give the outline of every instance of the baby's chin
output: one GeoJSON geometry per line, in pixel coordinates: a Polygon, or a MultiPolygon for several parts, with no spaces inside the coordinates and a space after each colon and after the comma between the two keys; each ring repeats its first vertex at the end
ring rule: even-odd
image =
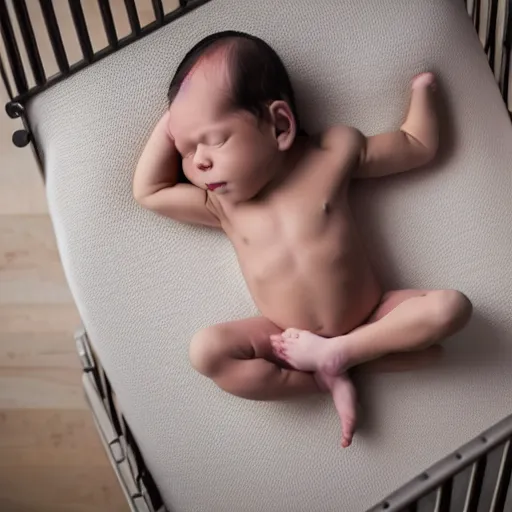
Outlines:
{"type": "Polygon", "coordinates": [[[213,191],[209,191],[210,194],[214,194],[218,198],[230,203],[237,204],[247,202],[255,198],[257,194],[253,193],[248,193],[239,189],[228,183],[228,184],[213,191]]]}

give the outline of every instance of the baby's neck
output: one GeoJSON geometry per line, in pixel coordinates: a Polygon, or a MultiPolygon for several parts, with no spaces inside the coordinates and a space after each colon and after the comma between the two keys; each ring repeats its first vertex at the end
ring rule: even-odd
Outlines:
{"type": "Polygon", "coordinates": [[[304,154],[307,150],[309,146],[309,136],[298,136],[295,140],[293,145],[287,152],[283,153],[279,161],[275,161],[275,168],[271,178],[267,184],[257,195],[254,199],[259,200],[263,199],[274,191],[282,186],[283,184],[295,171],[304,154]]]}

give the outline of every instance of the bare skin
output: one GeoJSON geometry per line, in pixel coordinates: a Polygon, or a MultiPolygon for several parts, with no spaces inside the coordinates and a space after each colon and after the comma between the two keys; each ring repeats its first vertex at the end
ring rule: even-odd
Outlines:
{"type": "Polygon", "coordinates": [[[367,138],[353,128],[338,125],[315,137],[297,137],[294,117],[285,101],[274,101],[268,108],[268,121],[259,121],[247,112],[234,112],[227,107],[225,75],[221,66],[205,66],[195,71],[151,135],[134,176],[134,197],[145,207],[182,222],[196,223],[223,229],[233,245],[249,289],[262,316],[209,327],[197,333],[190,344],[191,365],[229,393],[252,400],[274,400],[322,391],[331,392],[342,426],[342,447],[350,446],[356,423],[356,395],[346,369],[391,353],[421,350],[462,329],[471,315],[471,303],[462,293],[452,290],[404,290],[384,293],[369,263],[348,206],[348,185],[351,179],[376,178],[420,167],[435,157],[438,145],[438,129],[434,103],[435,78],[430,72],[420,75],[413,80],[409,112],[400,130],[367,138]],[[192,184],[177,184],[178,159],[192,184]]]}

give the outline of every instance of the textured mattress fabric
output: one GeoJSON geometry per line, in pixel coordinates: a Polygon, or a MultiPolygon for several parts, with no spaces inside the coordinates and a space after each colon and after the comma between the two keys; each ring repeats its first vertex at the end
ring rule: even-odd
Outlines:
{"type": "Polygon", "coordinates": [[[48,198],[64,267],[84,324],[118,395],[119,401],[166,502],[172,511],[277,511],[360,511],[512,411],[512,276],[510,260],[512,245],[512,129],[483,52],[460,0],[280,0],[214,0],[196,11],[39,95],[29,106],[36,136],[44,150],[48,198]],[[451,287],[463,290],[475,303],[475,316],[467,330],[446,343],[443,359],[431,367],[392,373],[360,374],[357,378],[363,412],[361,428],[351,449],[340,450],[338,420],[328,396],[277,403],[254,403],[229,396],[190,369],[187,357],[188,340],[197,329],[213,323],[256,314],[227,239],[217,231],[181,225],[143,210],[131,198],[131,183],[136,162],[155,122],[164,111],[167,86],[178,62],[193,44],[209,33],[226,29],[242,30],[264,37],[282,56],[293,78],[305,126],[312,131],[336,122],[350,123],[368,134],[398,127],[408,99],[408,84],[413,74],[430,68],[439,74],[444,154],[432,168],[354,186],[354,212],[379,273],[388,287],[451,287]]]}

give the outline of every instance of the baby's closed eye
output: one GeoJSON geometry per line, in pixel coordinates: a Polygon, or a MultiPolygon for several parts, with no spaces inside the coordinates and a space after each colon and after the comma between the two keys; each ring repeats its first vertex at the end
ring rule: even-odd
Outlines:
{"type": "MultiPolygon", "coordinates": [[[[220,148],[228,141],[230,137],[226,135],[222,134],[215,134],[201,139],[198,145],[202,145],[215,148],[220,148]]],[[[179,152],[182,156],[182,158],[192,158],[195,154],[197,150],[197,146],[194,144],[188,144],[179,148],[176,146],[179,152]]]]}
{"type": "Polygon", "coordinates": [[[225,144],[229,137],[225,134],[221,133],[215,133],[208,136],[205,141],[206,145],[214,147],[220,147],[225,144]]]}
{"type": "Polygon", "coordinates": [[[221,147],[225,144],[226,140],[224,139],[214,139],[216,140],[208,141],[208,146],[217,148],[221,147]]]}

